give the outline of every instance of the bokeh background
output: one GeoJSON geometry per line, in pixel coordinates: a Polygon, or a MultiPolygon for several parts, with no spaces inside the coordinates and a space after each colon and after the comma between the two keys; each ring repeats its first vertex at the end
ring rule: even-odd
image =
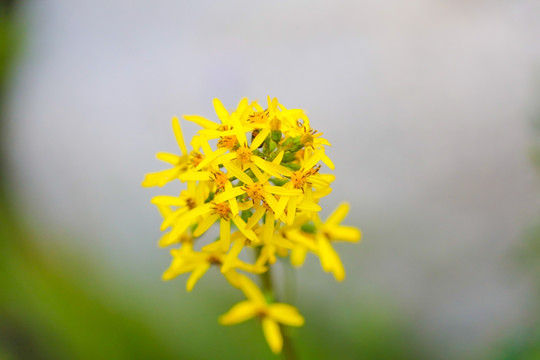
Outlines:
{"type": "MultiPolygon", "coordinates": [[[[232,109],[242,96],[265,101],[267,95],[276,96],[285,106],[305,109],[314,127],[323,132],[333,145],[328,152],[336,164],[334,190],[322,203],[325,215],[343,199],[352,203],[347,223],[363,229],[363,243],[337,245],[348,273],[346,281],[337,284],[313,257],[296,274],[296,303],[308,322],[294,333],[301,359],[540,359],[540,182],[540,3],[534,0],[290,1],[132,1],[4,0],[0,4],[0,144],[0,359],[274,359],[255,321],[224,329],[216,319],[242,297],[215,272],[206,275],[191,294],[185,293],[185,276],[166,283],[159,278],[171,259],[167,250],[158,248],[160,216],[149,201],[152,196],[180,190],[179,183],[160,189],[141,189],[143,174],[164,168],[153,156],[158,151],[177,152],[169,118],[189,113],[215,118],[210,99],[217,97],[232,109]]],[[[197,128],[185,125],[186,138],[192,136],[197,128]]]]}

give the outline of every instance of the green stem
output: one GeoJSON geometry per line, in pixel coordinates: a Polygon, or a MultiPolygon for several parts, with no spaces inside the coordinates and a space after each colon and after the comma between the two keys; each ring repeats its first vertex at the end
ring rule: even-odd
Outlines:
{"type": "MultiPolygon", "coordinates": [[[[283,340],[283,346],[281,354],[284,360],[300,360],[296,353],[292,339],[289,335],[287,329],[282,325],[280,325],[280,329],[282,334],[283,340]]],[[[277,298],[273,284],[271,270],[270,267],[267,271],[259,275],[263,292],[268,302],[277,302],[277,298]]],[[[260,256],[261,247],[256,248],[257,256],[260,256]]]]}

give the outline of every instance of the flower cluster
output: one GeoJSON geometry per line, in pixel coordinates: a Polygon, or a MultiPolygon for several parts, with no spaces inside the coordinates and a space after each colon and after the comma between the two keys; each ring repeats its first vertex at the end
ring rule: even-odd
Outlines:
{"type": "Polygon", "coordinates": [[[266,296],[246,273],[265,275],[278,257],[290,257],[291,264],[297,267],[303,264],[307,253],[312,253],[319,257],[324,271],[331,272],[339,282],[345,278],[345,270],[336,251],[331,247],[334,241],[358,242],[361,236],[359,229],[341,224],[348,212],[349,206],[343,202],[323,223],[319,216],[319,200],[331,192],[330,186],[335,176],[321,173],[322,163],[332,170],[334,165],[325,152],[325,147],[331,145],[311,125],[304,111],[297,109],[287,109],[275,99],[269,99],[265,110],[256,102],[249,102],[244,97],[233,112],[228,112],[217,98],[213,102],[219,123],[197,115],[184,115],[184,119],[203,127],[191,140],[192,150],[188,152],[179,120],[173,117],[172,126],[182,155],[158,153],[157,158],[170,164],[171,168],[146,175],[142,185],[146,187],[161,186],[173,180],[179,180],[188,186],[177,196],[156,196],[152,200],[163,216],[161,231],[167,231],[158,242],[161,247],[176,245],[171,251],[172,263],[162,276],[165,281],[189,272],[186,290],[191,291],[196,283],[212,265],[216,266],[232,286],[241,290],[248,299],[237,304],[219,319],[222,324],[235,324],[254,317],[261,319],[264,334],[272,351],[277,353],[281,351],[283,340],[280,325],[301,326],[305,320],[292,305],[276,302],[272,296],[266,296]],[[215,241],[202,243],[201,238],[215,223],[219,223],[219,235],[215,241]],[[254,250],[255,258],[252,264],[238,258],[245,248],[254,250]]]}

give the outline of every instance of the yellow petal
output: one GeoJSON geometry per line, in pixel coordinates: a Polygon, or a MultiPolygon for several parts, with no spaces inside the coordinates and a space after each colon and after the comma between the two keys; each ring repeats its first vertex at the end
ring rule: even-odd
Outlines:
{"type": "Polygon", "coordinates": [[[222,218],[220,221],[220,232],[221,250],[224,252],[228,251],[230,244],[230,221],[222,218]]]}
{"type": "Polygon", "coordinates": [[[192,264],[185,264],[181,262],[179,263],[176,261],[174,259],[170,267],[162,274],[162,278],[164,281],[171,280],[175,278],[179,275],[188,272],[192,271],[196,266],[192,264]]]}
{"type": "Polygon", "coordinates": [[[241,233],[243,234],[249,239],[253,241],[258,242],[259,240],[254,232],[250,229],[246,228],[246,224],[243,220],[239,215],[235,215],[237,216],[232,217],[232,220],[235,224],[241,233]]]}
{"type": "Polygon", "coordinates": [[[287,205],[288,201],[289,199],[290,201],[290,197],[285,196],[281,196],[279,200],[276,209],[273,208],[273,209],[275,213],[275,217],[279,219],[283,213],[287,205]]]}
{"type": "Polygon", "coordinates": [[[235,187],[229,190],[226,190],[215,197],[214,200],[215,203],[220,203],[228,200],[245,193],[245,191],[240,187],[235,187]]]}
{"type": "Polygon", "coordinates": [[[310,169],[314,167],[324,155],[324,151],[322,150],[317,150],[305,161],[302,167],[307,170],[308,169],[310,169]]]}
{"type": "Polygon", "coordinates": [[[172,165],[177,165],[182,157],[174,154],[164,152],[160,152],[156,154],[157,159],[168,163],[172,165]]]}
{"type": "Polygon", "coordinates": [[[238,203],[239,209],[241,211],[247,210],[253,207],[253,202],[251,201],[244,201],[246,202],[242,202],[238,203]]]}
{"type": "Polygon", "coordinates": [[[209,164],[215,159],[224,154],[228,150],[225,148],[218,148],[217,150],[210,153],[211,154],[206,154],[206,155],[203,160],[199,163],[195,169],[195,170],[199,170],[205,167],[209,164]]]}
{"type": "Polygon", "coordinates": [[[361,231],[356,228],[348,226],[336,226],[334,227],[328,227],[328,233],[332,240],[339,240],[353,242],[358,242],[361,238],[361,231]]]}
{"type": "Polygon", "coordinates": [[[252,280],[245,276],[242,278],[242,282],[240,286],[241,289],[249,300],[252,302],[260,304],[266,304],[266,301],[264,296],[260,289],[257,286],[252,280]]]}
{"type": "Polygon", "coordinates": [[[180,167],[172,167],[174,168],[164,170],[157,172],[146,174],[143,182],[142,183],[143,187],[163,186],[168,182],[177,178],[181,171],[180,167]]]}
{"type": "Polygon", "coordinates": [[[293,173],[290,170],[280,165],[275,164],[267,161],[257,156],[252,156],[252,160],[255,165],[265,172],[269,174],[278,178],[282,178],[281,174],[289,176],[293,173]]]}
{"type": "Polygon", "coordinates": [[[218,238],[218,241],[216,241],[202,247],[201,250],[201,251],[208,252],[216,252],[220,251],[221,247],[221,244],[218,238]]]}
{"type": "Polygon", "coordinates": [[[253,180],[245,173],[238,167],[230,162],[229,163],[228,161],[223,163],[228,172],[241,181],[246,184],[253,184],[253,180]]]}
{"type": "Polygon", "coordinates": [[[302,326],[304,323],[304,318],[300,315],[298,311],[295,307],[288,304],[282,303],[277,303],[270,305],[268,309],[269,317],[280,323],[291,326],[302,326]]]}
{"type": "Polygon", "coordinates": [[[205,218],[200,222],[198,224],[193,234],[193,236],[198,237],[202,235],[204,233],[219,219],[219,215],[215,214],[213,214],[210,216],[205,218]]]}
{"type": "Polygon", "coordinates": [[[291,225],[293,224],[296,213],[296,207],[297,199],[295,196],[291,196],[289,200],[287,206],[287,224],[291,225]]]}
{"type": "Polygon", "coordinates": [[[247,320],[255,316],[257,312],[257,305],[249,301],[243,301],[233,306],[226,314],[222,315],[219,319],[219,323],[223,325],[231,325],[239,323],[247,320]]]}
{"type": "Polygon", "coordinates": [[[336,280],[340,281],[344,280],[345,276],[345,271],[342,263],[338,255],[327,240],[323,240],[318,236],[319,255],[320,257],[322,266],[325,271],[331,271],[336,279],[336,280]]]}
{"type": "Polygon", "coordinates": [[[314,202],[305,200],[297,204],[297,209],[308,211],[317,212],[322,210],[322,208],[317,204],[314,202]]]}
{"type": "Polygon", "coordinates": [[[162,216],[164,218],[165,218],[172,214],[173,211],[169,206],[165,205],[156,205],[156,206],[158,210],[162,216]]]}
{"type": "Polygon", "coordinates": [[[160,239],[158,243],[158,244],[160,247],[164,247],[168,246],[177,242],[179,242],[179,238],[171,238],[169,233],[165,233],[160,239]]]}
{"type": "Polygon", "coordinates": [[[182,152],[182,154],[186,155],[187,151],[185,143],[183,138],[183,134],[181,128],[179,120],[177,117],[173,117],[172,122],[173,131],[175,135],[178,145],[182,152]]]}
{"type": "Polygon", "coordinates": [[[260,206],[249,218],[247,224],[246,223],[246,228],[250,229],[259,222],[259,220],[263,217],[266,212],[266,209],[262,206],[260,206]]]}
{"type": "Polygon", "coordinates": [[[193,122],[206,129],[217,129],[220,125],[209,120],[201,116],[197,115],[183,115],[183,118],[188,121],[193,122]]]}
{"type": "Polygon", "coordinates": [[[273,195],[267,193],[263,193],[263,196],[266,202],[274,212],[276,215],[279,210],[279,206],[278,202],[273,195]]]}
{"type": "Polygon", "coordinates": [[[210,172],[206,171],[188,171],[179,176],[179,178],[182,182],[189,181],[210,181],[210,172]]]}
{"type": "Polygon", "coordinates": [[[235,134],[233,130],[227,130],[207,129],[203,129],[198,132],[202,137],[203,137],[208,140],[217,138],[219,137],[230,136],[235,134]]]}
{"type": "Polygon", "coordinates": [[[297,246],[296,245],[291,252],[291,264],[296,267],[300,267],[304,264],[307,253],[307,249],[305,247],[297,246]]]}
{"type": "Polygon", "coordinates": [[[210,266],[210,263],[207,262],[200,265],[193,271],[188,280],[186,286],[188,292],[192,291],[193,288],[196,283],[206,272],[210,266]]]}
{"type": "Polygon", "coordinates": [[[274,320],[267,318],[263,318],[262,321],[263,332],[272,352],[277,354],[281,352],[283,341],[282,335],[278,324],[274,320]]]}
{"type": "Polygon", "coordinates": [[[182,206],[186,205],[186,200],[179,197],[164,195],[159,195],[161,196],[156,196],[151,199],[151,203],[157,205],[182,206]]]}
{"type": "Polygon", "coordinates": [[[265,185],[267,186],[263,186],[263,189],[268,192],[274,194],[288,196],[298,195],[302,194],[302,190],[300,189],[294,189],[286,188],[281,186],[277,186],[265,185]]]}
{"type": "Polygon", "coordinates": [[[321,160],[332,170],[336,169],[334,164],[328,156],[324,155],[321,160]]]}
{"type": "Polygon", "coordinates": [[[341,223],[346,216],[349,211],[350,206],[348,203],[344,202],[337,207],[327,219],[326,222],[328,224],[337,225],[341,223]]]}
{"type": "Polygon", "coordinates": [[[190,210],[186,207],[182,207],[184,208],[177,209],[164,219],[164,221],[162,222],[160,230],[163,231],[173,224],[180,216],[182,216],[190,210]]]}
{"type": "Polygon", "coordinates": [[[234,216],[239,214],[239,206],[237,200],[234,198],[228,200],[230,209],[233,216],[234,216]]]}
{"type": "Polygon", "coordinates": [[[229,270],[233,268],[236,261],[240,252],[241,252],[244,246],[244,242],[243,240],[239,240],[234,243],[234,244],[229,252],[226,256],[222,267],[221,268],[221,272],[224,273],[228,272],[229,270]]]}
{"type": "Polygon", "coordinates": [[[264,141],[270,132],[270,130],[271,129],[267,128],[259,132],[259,133],[253,140],[250,146],[250,148],[252,151],[258,148],[264,141]]]}
{"type": "Polygon", "coordinates": [[[270,243],[271,239],[274,234],[274,221],[275,221],[273,213],[269,212],[266,216],[263,235],[263,242],[266,244],[270,243]]]}
{"type": "Polygon", "coordinates": [[[281,160],[283,159],[284,154],[284,150],[282,150],[274,159],[272,162],[277,165],[281,164],[281,160]]]}
{"type": "Polygon", "coordinates": [[[227,123],[229,120],[229,114],[225,107],[224,107],[222,103],[218,98],[213,98],[213,103],[216,114],[223,124],[227,123]]]}

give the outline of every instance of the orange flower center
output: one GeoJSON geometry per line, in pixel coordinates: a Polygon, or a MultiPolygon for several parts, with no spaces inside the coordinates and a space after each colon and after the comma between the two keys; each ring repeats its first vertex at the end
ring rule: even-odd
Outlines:
{"type": "Polygon", "coordinates": [[[310,169],[304,171],[300,170],[293,172],[290,178],[294,188],[298,189],[302,188],[305,183],[307,182],[309,177],[313,175],[317,174],[321,167],[321,165],[317,165],[310,169]]]}
{"type": "Polygon", "coordinates": [[[268,118],[268,111],[265,111],[261,112],[256,112],[249,115],[249,121],[252,123],[266,123],[268,118]]]}
{"type": "Polygon", "coordinates": [[[202,154],[196,151],[192,151],[190,154],[190,163],[193,168],[195,168],[203,161],[204,157],[202,154]]]}
{"type": "Polygon", "coordinates": [[[244,164],[251,162],[252,151],[246,146],[241,146],[237,151],[237,158],[244,164]]]}
{"type": "Polygon", "coordinates": [[[237,140],[236,136],[232,135],[233,136],[225,136],[221,137],[217,144],[218,147],[220,148],[224,148],[233,149],[236,145],[238,141],[237,140]]]}
{"type": "Polygon", "coordinates": [[[213,209],[215,213],[224,219],[227,220],[229,219],[231,211],[229,206],[227,202],[222,202],[224,203],[214,204],[214,205],[213,209]]]}
{"type": "Polygon", "coordinates": [[[254,200],[261,200],[264,198],[263,193],[263,189],[262,185],[258,183],[255,183],[250,185],[246,185],[244,189],[245,189],[247,195],[254,200]]]}
{"type": "Polygon", "coordinates": [[[191,209],[192,209],[196,207],[196,202],[194,198],[189,197],[189,198],[186,199],[186,204],[190,210],[191,209]]]}
{"type": "Polygon", "coordinates": [[[220,171],[215,171],[211,173],[211,178],[214,183],[218,189],[219,190],[224,190],[226,184],[228,180],[227,175],[224,173],[220,171]]]}
{"type": "Polygon", "coordinates": [[[307,177],[303,172],[299,170],[292,173],[291,178],[290,178],[294,188],[297,189],[302,188],[306,181],[307,177]]]}

